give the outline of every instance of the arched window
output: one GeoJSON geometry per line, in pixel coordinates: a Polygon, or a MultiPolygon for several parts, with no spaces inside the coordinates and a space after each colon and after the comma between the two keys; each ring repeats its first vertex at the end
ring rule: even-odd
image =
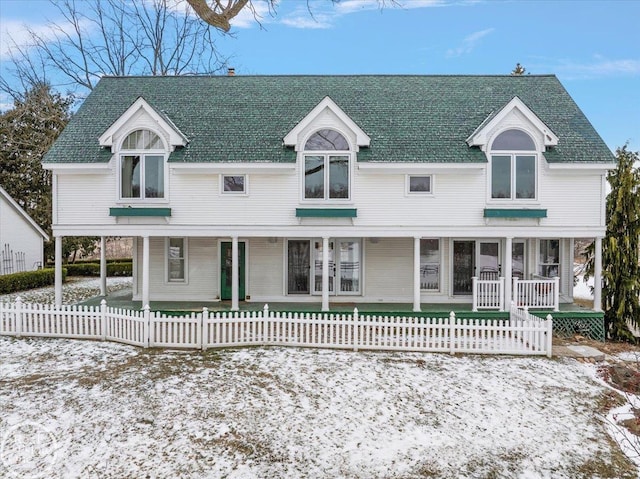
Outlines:
{"type": "Polygon", "coordinates": [[[491,199],[536,199],[537,176],[536,169],[537,157],[535,144],[532,138],[525,132],[515,129],[509,129],[499,134],[492,143],[491,150],[491,199]]]}
{"type": "Polygon", "coordinates": [[[349,144],[343,135],[332,129],[323,129],[314,133],[307,141],[304,148],[304,199],[321,199],[325,200],[344,199],[350,199],[350,159],[349,144]]]}
{"type": "Polygon", "coordinates": [[[131,132],[123,141],[121,147],[121,163],[120,167],[121,179],[121,199],[138,199],[165,198],[165,177],[164,173],[165,155],[165,147],[160,137],[155,133],[145,128],[131,132]]]}

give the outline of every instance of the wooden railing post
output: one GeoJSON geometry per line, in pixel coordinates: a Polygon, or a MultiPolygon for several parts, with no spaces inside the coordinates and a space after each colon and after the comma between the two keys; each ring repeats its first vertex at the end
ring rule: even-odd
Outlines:
{"type": "Polygon", "coordinates": [[[551,314],[547,314],[546,318],[548,322],[547,331],[545,332],[546,336],[546,349],[547,357],[552,358],[552,354],[553,324],[553,319],[551,314]]]}
{"type": "Polygon", "coordinates": [[[199,321],[197,332],[197,341],[201,350],[205,350],[208,344],[209,330],[208,332],[209,322],[209,312],[207,307],[203,307],[202,315],[199,321]]]}
{"type": "Polygon", "coordinates": [[[554,280],[554,311],[559,311],[559,282],[560,278],[557,276],[553,278],[554,280]]]}
{"type": "Polygon", "coordinates": [[[151,338],[152,332],[150,321],[151,321],[150,314],[150,307],[148,304],[144,306],[144,310],[143,316],[144,320],[143,327],[143,348],[147,348],[153,343],[151,338]]]}
{"type": "Polygon", "coordinates": [[[505,297],[505,278],[500,276],[499,281],[499,290],[498,294],[499,300],[499,310],[501,311],[505,311],[505,306],[506,302],[505,297]]]}
{"type": "Polygon", "coordinates": [[[101,315],[100,313],[101,331],[101,338],[104,342],[105,341],[107,336],[107,303],[105,299],[102,299],[100,305],[101,315]]]}
{"type": "MultiPolygon", "coordinates": [[[[454,344],[455,338],[454,334],[455,332],[455,325],[456,321],[455,312],[451,310],[449,317],[449,326],[448,330],[449,334],[449,340],[450,354],[455,354],[455,342],[454,344]]],[[[474,283],[475,281],[476,277],[475,279],[474,277],[474,283]]]]}
{"type": "Polygon", "coordinates": [[[513,277],[512,296],[512,303],[518,304],[520,297],[519,290],[518,292],[519,284],[519,278],[516,276],[513,277]]]}
{"type": "Polygon", "coordinates": [[[270,318],[269,307],[267,303],[265,303],[262,313],[262,322],[261,341],[265,346],[267,343],[266,337],[267,339],[269,329],[268,328],[269,320],[270,318]]]}
{"type": "Polygon", "coordinates": [[[23,328],[22,319],[23,314],[22,309],[22,300],[20,296],[17,296],[15,303],[15,331],[17,337],[21,337],[23,328]]]}
{"type": "Polygon", "coordinates": [[[472,276],[472,311],[476,312],[478,309],[478,300],[477,296],[478,290],[477,282],[478,278],[474,276],[473,278],[472,276]]]}
{"type": "Polygon", "coordinates": [[[358,328],[359,330],[358,322],[359,318],[358,311],[357,307],[354,308],[353,317],[353,334],[352,338],[353,342],[353,350],[357,352],[358,350],[359,341],[359,337],[358,328]]]}

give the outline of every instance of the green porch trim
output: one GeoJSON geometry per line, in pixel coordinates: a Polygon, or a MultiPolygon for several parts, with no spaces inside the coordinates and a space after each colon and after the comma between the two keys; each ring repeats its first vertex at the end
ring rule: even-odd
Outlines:
{"type": "Polygon", "coordinates": [[[357,208],[296,208],[296,217],[300,218],[305,217],[331,217],[352,218],[357,217],[357,208]]]}
{"type": "Polygon", "coordinates": [[[166,217],[171,216],[171,208],[160,208],[138,207],[112,207],[109,214],[110,216],[119,217],[125,216],[134,217],[166,217]]]}
{"type": "Polygon", "coordinates": [[[484,208],[484,218],[543,218],[547,217],[547,209],[524,209],[502,208],[484,208]]]}

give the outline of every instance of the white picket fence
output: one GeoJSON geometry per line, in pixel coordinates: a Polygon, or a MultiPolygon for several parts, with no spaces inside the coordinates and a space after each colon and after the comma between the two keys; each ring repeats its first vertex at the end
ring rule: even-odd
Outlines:
{"type": "Polygon", "coordinates": [[[351,313],[298,313],[270,311],[266,304],[262,311],[210,312],[206,309],[183,316],[171,316],[145,308],[139,312],[109,307],[103,299],[101,307],[81,306],[59,306],[22,303],[19,298],[15,303],[0,303],[0,335],[27,336],[107,340],[145,347],[195,348],[200,349],[243,346],[288,346],[369,350],[530,355],[551,355],[552,319],[542,320],[512,305],[509,320],[456,318],[454,311],[448,317],[434,318],[409,316],[363,315],[356,309],[351,313]]]}

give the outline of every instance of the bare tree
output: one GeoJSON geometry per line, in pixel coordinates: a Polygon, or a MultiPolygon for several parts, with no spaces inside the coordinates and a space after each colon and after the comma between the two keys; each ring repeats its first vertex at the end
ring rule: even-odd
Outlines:
{"type": "MultiPolygon", "coordinates": [[[[259,23],[260,19],[257,12],[253,0],[186,0],[188,4],[192,7],[195,13],[206,23],[224,32],[228,32],[231,27],[230,21],[237,16],[243,9],[248,8],[259,23]]],[[[397,6],[402,6],[398,0],[376,0],[380,9],[388,5],[397,6]]],[[[268,7],[271,14],[275,13],[278,0],[264,0],[268,7]]],[[[311,0],[306,0],[307,9],[313,19],[313,13],[311,0]]],[[[342,0],[326,0],[334,4],[338,3],[342,0]]]]}
{"type": "MultiPolygon", "coordinates": [[[[186,0],[193,9],[196,14],[206,23],[225,32],[229,31],[231,27],[230,20],[237,16],[243,8],[248,5],[256,15],[250,0],[210,0],[211,6],[207,3],[207,0],[186,0]]],[[[269,0],[270,7],[273,6],[273,0],[269,0]]]]}
{"type": "Polygon", "coordinates": [[[26,27],[30,43],[20,46],[14,41],[10,47],[9,76],[0,80],[0,90],[16,98],[35,85],[46,83],[58,88],[66,88],[79,94],[93,89],[100,77],[106,75],[165,75],[210,74],[222,71],[226,60],[218,55],[214,37],[220,34],[219,30],[212,28],[195,16],[188,5],[180,0],[152,0],[128,2],[120,0],[51,0],[63,17],[63,21],[51,24],[45,32],[26,27]]]}

